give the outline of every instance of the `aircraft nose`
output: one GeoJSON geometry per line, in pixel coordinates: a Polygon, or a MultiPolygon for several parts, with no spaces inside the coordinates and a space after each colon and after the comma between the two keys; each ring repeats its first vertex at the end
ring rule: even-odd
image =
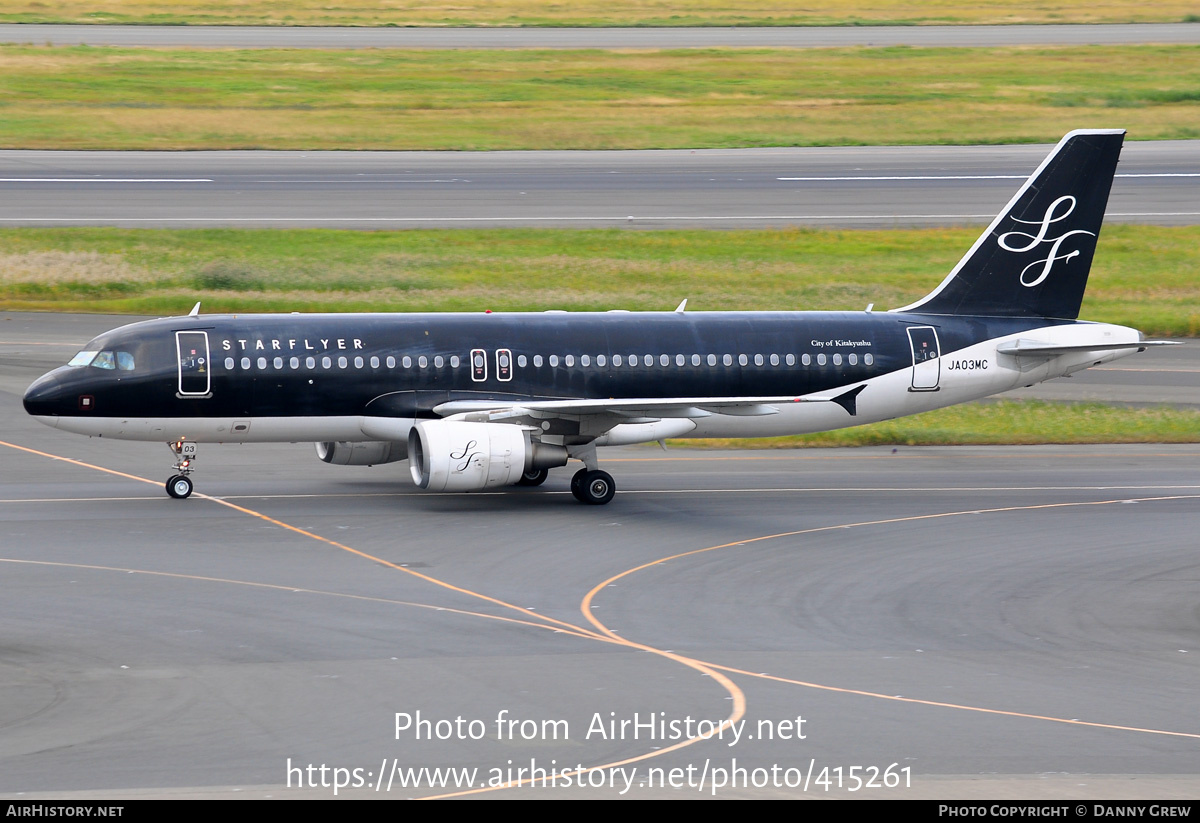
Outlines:
{"type": "Polygon", "coordinates": [[[57,425],[57,417],[61,408],[63,393],[63,387],[55,373],[51,372],[39,378],[26,390],[23,400],[24,407],[27,413],[52,426],[57,425]]]}

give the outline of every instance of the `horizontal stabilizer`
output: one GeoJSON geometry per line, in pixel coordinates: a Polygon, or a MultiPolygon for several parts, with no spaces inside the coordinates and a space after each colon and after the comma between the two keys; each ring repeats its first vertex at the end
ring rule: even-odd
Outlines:
{"type": "Polygon", "coordinates": [[[1140,351],[1153,346],[1182,345],[1176,341],[1145,341],[1121,343],[1075,344],[1060,344],[1048,343],[1032,340],[1021,339],[997,345],[997,353],[1013,356],[1052,356],[1074,352],[1097,351],[1109,351],[1135,349],[1140,351]]]}

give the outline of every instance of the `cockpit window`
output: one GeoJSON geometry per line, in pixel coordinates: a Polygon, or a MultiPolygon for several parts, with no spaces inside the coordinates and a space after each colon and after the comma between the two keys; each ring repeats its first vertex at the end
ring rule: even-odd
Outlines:
{"type": "Polygon", "coordinates": [[[116,368],[113,352],[109,351],[103,351],[97,354],[96,358],[92,361],[91,366],[104,369],[112,370],[116,368]]]}
{"type": "Polygon", "coordinates": [[[70,366],[86,366],[91,364],[98,352],[94,351],[81,351],[70,360],[68,364],[70,366]]]}
{"type": "Polygon", "coordinates": [[[69,361],[68,366],[90,366],[110,370],[132,371],[135,367],[135,361],[132,353],[120,351],[81,351],[69,361]]]}

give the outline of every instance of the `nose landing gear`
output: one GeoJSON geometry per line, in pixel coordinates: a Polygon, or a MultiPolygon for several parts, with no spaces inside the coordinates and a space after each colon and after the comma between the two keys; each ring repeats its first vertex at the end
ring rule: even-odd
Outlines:
{"type": "Polygon", "coordinates": [[[166,483],[165,487],[169,496],[176,499],[186,499],[191,495],[194,489],[194,484],[188,475],[194,470],[194,463],[197,453],[197,443],[188,441],[177,441],[166,444],[176,456],[176,461],[173,467],[178,473],[170,478],[166,483]]]}

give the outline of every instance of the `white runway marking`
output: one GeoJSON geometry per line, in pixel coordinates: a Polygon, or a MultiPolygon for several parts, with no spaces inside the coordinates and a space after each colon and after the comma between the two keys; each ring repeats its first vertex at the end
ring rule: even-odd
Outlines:
{"type": "Polygon", "coordinates": [[[31,183],[212,183],[214,179],[204,178],[96,178],[92,177],[76,178],[54,178],[37,177],[33,178],[0,178],[0,183],[10,182],[31,183]]]}

